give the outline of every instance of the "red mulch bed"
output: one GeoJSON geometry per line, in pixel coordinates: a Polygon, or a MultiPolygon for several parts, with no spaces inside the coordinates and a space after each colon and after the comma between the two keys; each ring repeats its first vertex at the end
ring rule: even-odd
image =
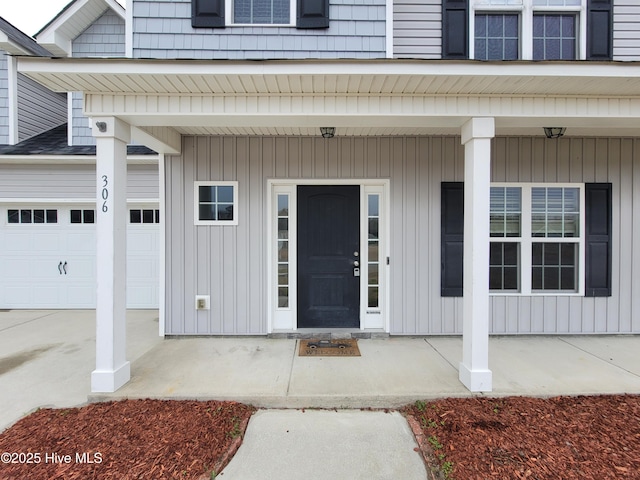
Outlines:
{"type": "Polygon", "coordinates": [[[42,409],[22,419],[0,435],[0,479],[53,479],[76,480],[103,479],[189,479],[210,478],[211,471],[220,472],[238,448],[250,417],[254,411],[253,407],[234,402],[198,401],[126,400],[117,402],[98,403],[79,408],[57,409],[42,409]],[[7,458],[7,453],[15,453],[12,458],[7,458]]]}
{"type": "Polygon", "coordinates": [[[449,399],[430,402],[419,402],[404,409],[427,461],[434,471],[433,478],[446,478],[460,480],[492,479],[567,480],[640,479],[640,396],[624,395],[559,397],[547,399],[521,397],[449,399]]]}

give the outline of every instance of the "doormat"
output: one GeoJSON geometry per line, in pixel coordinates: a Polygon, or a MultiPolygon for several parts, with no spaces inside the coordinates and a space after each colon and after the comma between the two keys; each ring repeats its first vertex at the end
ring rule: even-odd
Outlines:
{"type": "Polygon", "coordinates": [[[361,356],[357,343],[357,339],[316,340],[310,339],[312,340],[300,340],[299,356],[361,356]]]}

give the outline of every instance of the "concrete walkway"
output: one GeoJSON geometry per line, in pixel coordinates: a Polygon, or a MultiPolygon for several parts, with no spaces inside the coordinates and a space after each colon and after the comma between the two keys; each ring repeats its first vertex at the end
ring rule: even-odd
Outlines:
{"type": "MultiPolygon", "coordinates": [[[[277,410],[259,411],[250,421],[244,444],[224,472],[224,479],[278,478],[282,480],[305,478],[365,479],[386,478],[424,479],[427,471],[421,470],[415,440],[400,414],[351,410],[363,407],[397,407],[423,399],[473,395],[458,381],[458,366],[462,352],[461,337],[396,337],[358,340],[361,357],[298,357],[298,340],[257,337],[231,338],[187,338],[162,340],[158,335],[157,311],[128,311],[128,357],[132,364],[132,380],[115,394],[90,395],[90,375],[95,363],[95,313],[91,311],[0,311],[0,431],[37,407],[66,407],[80,405],[88,401],[127,398],[228,399],[277,410]],[[308,408],[334,408],[339,411],[315,411],[308,408]],[[304,412],[281,408],[305,408],[304,412]]],[[[620,393],[640,394],[640,336],[524,336],[516,337],[490,337],[490,367],[493,372],[494,396],[522,395],[541,396],[620,393]]]]}

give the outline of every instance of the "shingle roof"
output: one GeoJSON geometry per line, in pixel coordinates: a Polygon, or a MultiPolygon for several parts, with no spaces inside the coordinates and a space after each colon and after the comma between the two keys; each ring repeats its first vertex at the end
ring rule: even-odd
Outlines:
{"type": "Polygon", "coordinates": [[[0,18],[0,31],[4,32],[11,41],[35,55],[40,56],[53,56],[50,52],[37,43],[34,39],[23,32],[1,17],[0,18]]]}
{"type": "MultiPolygon", "coordinates": [[[[60,156],[87,156],[96,155],[96,147],[88,145],[78,146],[69,146],[67,135],[67,124],[63,124],[48,131],[24,141],[16,145],[0,145],[0,156],[22,156],[37,155],[60,156]]],[[[152,150],[141,145],[129,145],[127,148],[127,155],[153,155],[157,153],[152,150]]]]}

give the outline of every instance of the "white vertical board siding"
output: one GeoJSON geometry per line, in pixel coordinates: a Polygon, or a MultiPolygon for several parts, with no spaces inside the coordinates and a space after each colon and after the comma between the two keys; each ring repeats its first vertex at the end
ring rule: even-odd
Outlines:
{"type": "MultiPolygon", "coordinates": [[[[330,11],[330,25],[328,29],[298,29],[294,26],[228,26],[224,28],[192,28],[191,23],[191,0],[136,0],[129,8],[133,8],[133,58],[241,59],[340,58],[386,58],[386,32],[385,28],[386,0],[331,0],[330,11]]],[[[233,15],[228,11],[227,16],[233,15]]]]}
{"type": "MultiPolygon", "coordinates": [[[[267,328],[266,255],[265,248],[267,179],[339,179],[389,178],[391,202],[390,221],[390,330],[392,334],[441,335],[462,333],[462,298],[440,297],[440,182],[463,180],[464,152],[459,137],[338,137],[331,139],[304,137],[184,137],[183,156],[166,159],[167,200],[167,335],[265,334],[267,328]],[[239,182],[239,226],[194,226],[194,181],[230,180],[239,182]],[[195,295],[211,295],[211,310],[195,311],[195,295]]],[[[640,255],[632,248],[640,239],[640,221],[633,218],[640,207],[640,139],[567,138],[552,140],[537,138],[496,138],[493,143],[492,178],[494,182],[612,182],[614,199],[613,296],[608,298],[589,298],[569,296],[491,296],[491,333],[511,334],[542,333],[640,333],[640,275],[640,255]]]]}
{"type": "Polygon", "coordinates": [[[394,58],[414,58],[437,59],[441,58],[442,34],[442,0],[395,0],[393,6],[393,34],[394,58]]]}
{"type": "Polygon", "coordinates": [[[18,97],[18,138],[20,142],[58,126],[67,122],[67,95],[53,92],[22,74],[18,73],[17,79],[18,97]]]}
{"type": "Polygon", "coordinates": [[[636,61],[640,60],[640,3],[636,0],[614,0],[613,15],[614,13],[613,38],[613,48],[614,60],[627,61],[636,61]]]}
{"type": "Polygon", "coordinates": [[[0,50],[0,144],[9,144],[9,104],[8,81],[8,64],[6,52],[0,50]]]}
{"type": "MultiPolygon", "coordinates": [[[[0,199],[40,199],[44,200],[57,199],[69,200],[74,199],[95,199],[96,186],[95,165],[54,165],[50,166],[34,165],[0,164],[0,199]]],[[[143,199],[159,199],[158,165],[128,165],[128,185],[127,194],[128,198],[143,199]]]]}

